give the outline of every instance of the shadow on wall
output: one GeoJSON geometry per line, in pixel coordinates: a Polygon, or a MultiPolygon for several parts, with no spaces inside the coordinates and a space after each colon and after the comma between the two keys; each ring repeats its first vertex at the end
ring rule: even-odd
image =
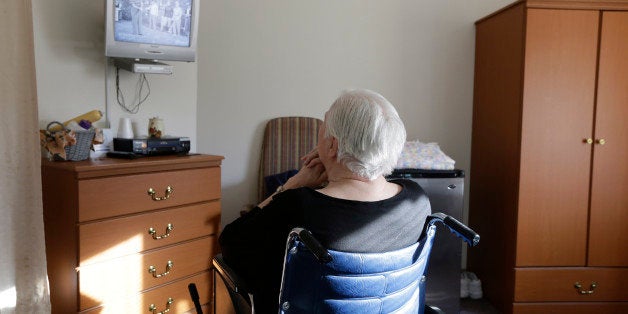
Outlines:
{"type": "MultiPolygon", "coordinates": [[[[258,191],[257,186],[262,143],[264,129],[268,120],[263,120],[256,126],[253,137],[251,137],[251,142],[247,145],[250,152],[247,157],[242,157],[243,163],[231,160],[227,153],[223,162],[223,172],[226,163],[233,164],[244,164],[248,165],[245,171],[247,178],[234,184],[228,184],[222,183],[222,191],[223,195],[238,195],[237,200],[230,202],[222,202],[222,224],[223,228],[227,224],[238,218],[241,210],[248,209],[258,204],[257,195],[258,191]],[[223,207],[229,203],[235,204],[235,208],[229,208],[223,207]],[[251,187],[250,184],[255,182],[255,186],[251,187]]],[[[242,149],[233,147],[233,151],[241,151],[242,149]]]]}
{"type": "Polygon", "coordinates": [[[105,14],[103,1],[63,0],[33,0],[33,6],[36,52],[52,54],[51,59],[56,60],[70,60],[74,63],[81,64],[86,72],[96,71],[102,72],[104,56],[105,27],[104,22],[105,14]],[[37,46],[38,42],[42,46],[37,46]]]}

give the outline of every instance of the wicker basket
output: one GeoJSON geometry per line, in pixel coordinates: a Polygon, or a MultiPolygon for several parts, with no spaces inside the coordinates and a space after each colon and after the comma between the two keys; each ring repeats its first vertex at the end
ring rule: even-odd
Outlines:
{"type": "Polygon", "coordinates": [[[76,137],[76,145],[67,146],[65,147],[66,155],[66,160],[77,161],[85,160],[89,158],[91,148],[93,140],[95,135],[95,131],[91,130],[84,131],[75,131],[76,137]]]}
{"type": "MultiPolygon", "coordinates": [[[[89,158],[90,152],[95,134],[95,130],[87,130],[83,131],[75,131],[76,143],[73,145],[69,145],[65,147],[66,158],[64,159],[58,155],[53,155],[53,159],[59,161],[67,160],[68,161],[80,161],[85,160],[89,158]]],[[[51,122],[47,127],[48,131],[52,125],[61,124],[58,122],[51,122]]]]}

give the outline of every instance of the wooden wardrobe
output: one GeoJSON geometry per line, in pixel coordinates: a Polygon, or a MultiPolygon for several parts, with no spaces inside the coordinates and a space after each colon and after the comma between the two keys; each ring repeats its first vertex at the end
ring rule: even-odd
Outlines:
{"type": "Polygon", "coordinates": [[[476,23],[476,44],[469,225],[482,235],[481,245],[469,251],[468,268],[482,279],[485,297],[504,313],[628,313],[628,1],[537,1],[517,1],[476,23]]]}

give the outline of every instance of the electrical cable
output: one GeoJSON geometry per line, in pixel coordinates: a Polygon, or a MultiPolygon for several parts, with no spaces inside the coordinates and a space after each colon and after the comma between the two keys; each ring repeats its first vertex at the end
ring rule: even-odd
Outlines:
{"type": "Polygon", "coordinates": [[[116,67],[116,93],[117,101],[120,106],[124,111],[128,113],[135,114],[139,112],[140,105],[142,105],[147,99],[151,92],[149,83],[146,77],[145,73],[140,74],[137,82],[136,89],[138,92],[135,99],[139,100],[137,103],[131,106],[127,106],[125,101],[124,96],[120,88],[119,77],[119,69],[120,68],[116,67]],[[145,85],[147,90],[146,95],[142,96],[145,85]]]}

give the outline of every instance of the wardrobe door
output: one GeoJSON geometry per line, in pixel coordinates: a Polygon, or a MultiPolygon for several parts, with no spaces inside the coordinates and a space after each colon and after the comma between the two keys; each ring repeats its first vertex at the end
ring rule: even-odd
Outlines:
{"type": "Polygon", "coordinates": [[[590,225],[590,235],[588,265],[593,266],[628,266],[628,235],[626,224],[628,217],[628,125],[625,121],[628,117],[628,12],[604,12],[602,19],[595,132],[596,141],[593,159],[590,225]]]}
{"type": "Polygon", "coordinates": [[[517,266],[584,266],[586,261],[590,167],[592,146],[582,140],[592,137],[599,17],[599,11],[575,10],[529,9],[527,18],[522,119],[521,152],[516,260],[517,266]]]}

